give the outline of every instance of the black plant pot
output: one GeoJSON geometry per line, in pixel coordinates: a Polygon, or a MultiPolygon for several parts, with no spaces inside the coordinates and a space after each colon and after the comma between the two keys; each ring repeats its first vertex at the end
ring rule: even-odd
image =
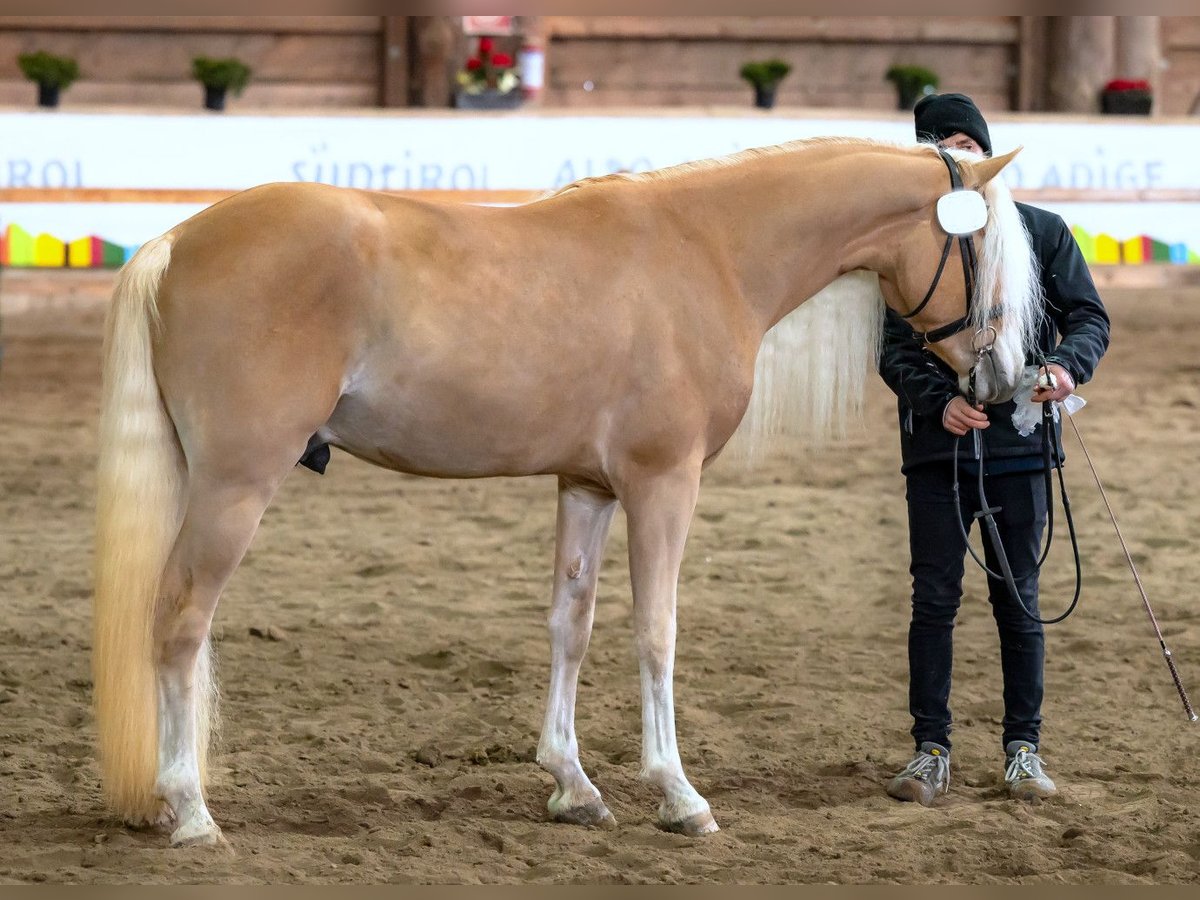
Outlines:
{"type": "Polygon", "coordinates": [[[206,109],[217,111],[222,111],[225,109],[227,89],[223,86],[205,85],[205,100],[204,105],[206,109]]]}
{"type": "Polygon", "coordinates": [[[898,98],[898,102],[897,109],[903,111],[912,111],[917,103],[925,93],[926,85],[916,85],[912,86],[897,86],[898,98]]]}
{"type": "Polygon", "coordinates": [[[456,109],[475,110],[508,110],[520,108],[523,102],[523,96],[520,89],[515,89],[505,92],[494,90],[487,90],[477,93],[462,91],[456,92],[454,96],[454,105],[456,109]]]}
{"type": "Polygon", "coordinates": [[[1107,114],[1128,115],[1149,115],[1152,107],[1152,95],[1149,91],[1139,90],[1126,90],[1122,91],[1104,91],[1101,96],[1101,107],[1103,112],[1107,114]]]}
{"type": "Polygon", "coordinates": [[[754,85],[755,99],[755,107],[763,109],[771,109],[775,106],[778,84],[771,84],[769,85],[754,85]]]}
{"type": "Polygon", "coordinates": [[[38,82],[38,106],[52,108],[59,106],[60,94],[60,85],[45,82],[38,82]]]}

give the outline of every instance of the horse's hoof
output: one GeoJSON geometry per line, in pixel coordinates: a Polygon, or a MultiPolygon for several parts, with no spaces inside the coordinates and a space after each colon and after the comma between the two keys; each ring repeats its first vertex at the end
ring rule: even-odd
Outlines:
{"type": "Polygon", "coordinates": [[[717,832],[719,828],[710,810],[705,810],[675,822],[663,822],[661,827],[670,832],[695,837],[717,832]]]}
{"type": "Polygon", "coordinates": [[[189,848],[210,847],[232,852],[232,847],[224,836],[219,827],[214,825],[206,829],[188,833],[182,828],[173,833],[170,840],[171,848],[189,848]]]}
{"type": "Polygon", "coordinates": [[[617,824],[614,817],[600,798],[583,805],[554,812],[555,821],[565,823],[605,829],[614,829],[617,824]]]}
{"type": "Polygon", "coordinates": [[[155,813],[143,816],[129,817],[124,820],[125,826],[133,830],[146,831],[164,829],[168,828],[174,824],[175,818],[173,810],[166,802],[162,802],[155,813]]]}

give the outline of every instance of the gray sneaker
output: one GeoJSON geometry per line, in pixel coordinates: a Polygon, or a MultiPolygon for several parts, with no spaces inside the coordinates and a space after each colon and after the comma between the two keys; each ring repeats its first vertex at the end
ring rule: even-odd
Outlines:
{"type": "Polygon", "coordinates": [[[1007,758],[1005,777],[1010,796],[1015,799],[1024,800],[1042,799],[1054,796],[1057,792],[1054,782],[1045,772],[1043,760],[1037,755],[1037,744],[1018,740],[1009,743],[1006,748],[1007,758]]]}
{"type": "Polygon", "coordinates": [[[887,787],[887,793],[894,798],[904,801],[916,802],[928,807],[939,796],[948,792],[950,777],[950,752],[942,745],[932,742],[923,742],[911,762],[891,780],[887,787]]]}

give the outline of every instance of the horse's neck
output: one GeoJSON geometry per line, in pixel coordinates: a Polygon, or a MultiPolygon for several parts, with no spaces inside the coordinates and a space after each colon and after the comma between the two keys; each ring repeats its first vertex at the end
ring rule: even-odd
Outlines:
{"type": "Polygon", "coordinates": [[[886,270],[892,258],[888,235],[904,217],[912,215],[936,190],[930,181],[931,167],[917,155],[882,146],[829,144],[755,159],[713,173],[707,187],[715,193],[710,207],[724,212],[714,227],[722,228],[743,299],[751,305],[764,331],[841,275],[855,269],[886,270]]]}

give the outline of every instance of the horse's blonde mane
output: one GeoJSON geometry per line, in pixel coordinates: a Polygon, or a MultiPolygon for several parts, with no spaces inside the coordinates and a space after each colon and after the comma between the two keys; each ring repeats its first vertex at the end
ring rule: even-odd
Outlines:
{"type": "Polygon", "coordinates": [[[1019,336],[1025,358],[1029,358],[1036,345],[1037,335],[1045,313],[1040,275],[1029,234],[1008,188],[1001,178],[995,177],[985,187],[984,194],[989,210],[989,218],[978,263],[976,292],[973,304],[973,324],[976,329],[986,327],[988,310],[998,306],[1003,307],[1003,328],[1019,336]]]}
{"type": "Polygon", "coordinates": [[[753,395],[730,449],[730,455],[752,463],[765,455],[779,439],[798,439],[811,446],[845,435],[848,422],[861,418],[866,380],[875,370],[881,343],[885,308],[876,273],[858,270],[841,276],[781,320],[765,335],[757,356],[753,395]]]}
{"type": "Polygon", "coordinates": [[[603,175],[586,177],[549,192],[539,199],[548,199],[587,188],[617,183],[652,183],[675,180],[694,174],[737,166],[748,161],[792,153],[823,146],[836,145],[858,146],[913,151],[912,145],[904,145],[856,137],[836,137],[821,136],[761,147],[749,148],[720,157],[686,162],[663,168],[637,173],[624,171],[603,175]]]}

